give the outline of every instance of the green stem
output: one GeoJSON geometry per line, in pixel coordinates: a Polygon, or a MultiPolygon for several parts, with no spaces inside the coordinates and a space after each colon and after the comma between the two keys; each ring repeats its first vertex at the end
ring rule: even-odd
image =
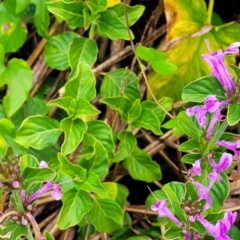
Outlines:
{"type": "Polygon", "coordinates": [[[227,118],[225,118],[225,119],[219,128],[216,133],[211,139],[209,143],[206,147],[202,155],[204,157],[208,154],[210,150],[214,147],[216,143],[225,131],[228,126],[227,118]]]}
{"type": "Polygon", "coordinates": [[[89,39],[93,39],[95,34],[95,26],[96,26],[93,22],[90,27],[89,34],[89,39]]]}
{"type": "Polygon", "coordinates": [[[207,13],[207,24],[211,24],[212,15],[214,4],[214,0],[209,0],[209,3],[207,13]]]}

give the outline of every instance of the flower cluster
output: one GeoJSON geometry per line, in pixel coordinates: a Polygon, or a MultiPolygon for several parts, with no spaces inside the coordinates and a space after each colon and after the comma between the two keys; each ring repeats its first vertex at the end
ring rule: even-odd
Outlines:
{"type": "Polygon", "coordinates": [[[216,52],[212,52],[208,40],[205,40],[209,53],[210,54],[202,54],[202,58],[210,65],[212,71],[212,75],[216,77],[225,90],[226,94],[227,97],[231,98],[232,95],[235,95],[237,89],[236,84],[232,78],[231,77],[224,63],[224,59],[226,55],[231,54],[235,54],[239,52],[239,50],[240,42],[236,42],[230,45],[225,51],[219,50],[216,52]]]}
{"type": "Polygon", "coordinates": [[[215,95],[210,95],[208,96],[207,96],[202,107],[198,106],[191,107],[186,110],[186,114],[189,116],[195,116],[200,127],[201,127],[206,130],[207,134],[206,133],[206,138],[208,139],[212,136],[215,124],[222,119],[221,111],[223,107],[230,103],[229,99],[224,101],[219,102],[215,95]],[[207,113],[212,113],[213,115],[211,120],[207,127],[207,113]]]}
{"type": "MultiPolygon", "coordinates": [[[[191,223],[197,222],[204,226],[208,233],[217,240],[230,240],[227,233],[236,220],[237,213],[226,212],[223,219],[219,220],[214,224],[210,223],[205,217],[205,211],[211,207],[213,203],[210,192],[216,181],[222,181],[221,173],[226,171],[231,166],[234,159],[240,161],[240,140],[234,143],[221,140],[216,142],[217,145],[233,151],[234,155],[226,152],[222,153],[219,161],[215,161],[216,156],[210,153],[195,161],[189,171],[189,178],[192,185],[195,186],[198,196],[197,200],[190,200],[191,204],[182,204],[184,210],[187,216],[187,222],[184,223],[177,219],[168,207],[167,208],[166,200],[159,200],[151,206],[151,209],[158,212],[159,217],[167,217],[178,226],[182,228],[182,235],[188,240],[195,240],[202,239],[203,236],[191,229],[191,223]],[[197,180],[201,178],[202,170],[202,166],[203,162],[207,165],[210,170],[207,177],[208,181],[207,187],[197,180]]],[[[234,53],[238,53],[239,42],[231,44],[225,51],[220,50],[216,52],[212,52],[207,41],[206,42],[209,54],[203,54],[202,57],[210,66],[212,70],[212,75],[216,77],[225,91],[225,95],[229,100],[219,101],[215,95],[207,95],[202,106],[194,106],[187,109],[186,112],[187,116],[196,118],[198,125],[203,129],[206,134],[203,136],[205,142],[209,142],[214,135],[216,124],[220,122],[223,117],[221,113],[224,107],[225,107],[232,102],[238,90],[237,85],[231,77],[224,63],[224,59],[227,54],[234,53]]]]}

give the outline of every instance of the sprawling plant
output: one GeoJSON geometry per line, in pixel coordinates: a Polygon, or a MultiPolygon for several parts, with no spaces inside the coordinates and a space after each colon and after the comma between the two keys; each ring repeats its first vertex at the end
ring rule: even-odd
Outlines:
{"type": "MultiPolygon", "coordinates": [[[[160,166],[150,155],[141,148],[136,135],[141,130],[145,130],[154,135],[163,135],[162,124],[172,108],[173,100],[168,97],[156,98],[149,87],[145,71],[151,67],[157,74],[168,75],[177,71],[177,66],[167,61],[168,55],[153,48],[133,44],[134,34],[130,29],[145,11],[142,5],[130,6],[125,3],[109,4],[106,0],[70,1],[5,0],[0,3],[0,85],[2,97],[0,108],[0,196],[1,200],[0,239],[54,239],[55,234],[38,222],[36,214],[44,203],[53,214],[55,227],[63,231],[78,225],[78,239],[87,239],[94,233],[110,233],[113,239],[120,239],[118,230],[131,224],[130,216],[124,210],[129,192],[126,186],[119,183],[115,173],[120,169],[126,171],[133,179],[151,183],[162,178],[160,166]],[[129,40],[141,73],[138,77],[131,68],[119,68],[106,72],[103,64],[98,65],[99,37],[112,40],[129,40]],[[44,38],[36,51],[26,60],[12,57],[27,40],[27,24],[34,25],[39,36],[44,38]],[[52,70],[60,73],[53,85],[51,78],[44,79],[45,83],[39,82],[37,75],[52,70]],[[38,51],[43,52],[41,60],[45,61],[44,67],[31,69],[38,51]],[[151,97],[144,99],[140,86],[141,75],[145,81],[143,85],[147,85],[151,97]],[[50,15],[56,19],[49,31],[50,15]],[[61,77],[67,81],[59,85],[61,77]],[[110,116],[115,120],[110,122],[110,116]]],[[[211,76],[205,76],[185,86],[181,95],[187,109],[178,113],[177,117],[164,124],[165,127],[173,126],[189,138],[179,146],[179,151],[187,152],[182,158],[183,163],[191,164],[185,183],[175,182],[168,183],[147,197],[146,205],[152,213],[157,212],[159,217],[155,226],[162,226],[157,235],[165,239],[230,239],[227,234],[234,222],[238,213],[229,211],[223,212],[223,204],[229,194],[230,187],[227,173],[231,173],[231,179],[235,180],[239,178],[239,172],[232,169],[237,165],[240,166],[239,140],[234,140],[235,134],[225,132],[228,125],[233,126],[240,121],[239,100],[239,68],[231,66],[232,71],[236,76],[231,75],[224,62],[224,56],[238,52],[239,43],[233,43],[224,51],[212,52],[207,42],[208,54],[202,54],[202,58],[209,64],[212,70],[211,76]]],[[[43,215],[48,219],[50,212],[45,210],[43,215]]],[[[140,239],[128,236],[120,238],[140,239]]],[[[142,239],[149,239],[143,235],[142,239]]]]}

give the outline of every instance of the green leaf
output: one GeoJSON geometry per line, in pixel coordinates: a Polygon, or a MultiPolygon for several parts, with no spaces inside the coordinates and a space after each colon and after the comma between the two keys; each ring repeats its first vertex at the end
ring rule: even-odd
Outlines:
{"type": "Polygon", "coordinates": [[[162,125],[163,128],[169,129],[173,130],[173,135],[181,135],[185,134],[185,133],[178,123],[178,122],[177,118],[172,118],[174,119],[171,119],[162,125]]]}
{"type": "Polygon", "coordinates": [[[150,182],[161,179],[162,176],[161,173],[159,165],[151,159],[149,155],[145,152],[137,147],[135,147],[130,156],[129,156],[124,160],[123,165],[127,170],[128,168],[129,173],[133,179],[140,180],[147,182],[150,182]]]}
{"type": "MultiPolygon", "coordinates": [[[[85,30],[87,30],[91,24],[92,23],[96,21],[100,16],[99,14],[91,14],[88,9],[84,9],[83,12],[84,22],[84,26],[83,26],[85,30]]],[[[92,28],[94,28],[94,25],[92,25],[92,28]]]]}
{"type": "Polygon", "coordinates": [[[121,96],[125,96],[130,100],[133,102],[137,99],[141,97],[139,86],[139,82],[137,76],[131,71],[127,69],[119,69],[106,73],[104,73],[104,78],[102,82],[100,90],[100,94],[102,98],[121,96]]]}
{"type": "Polygon", "coordinates": [[[168,198],[171,203],[174,215],[178,218],[180,222],[185,222],[186,220],[186,216],[184,211],[180,205],[182,204],[182,201],[184,197],[185,191],[185,187],[183,183],[175,182],[170,182],[172,183],[165,184],[162,189],[166,194],[168,198]]]}
{"type": "Polygon", "coordinates": [[[46,240],[55,240],[51,234],[47,231],[44,232],[44,238],[45,236],[46,240]]]}
{"type": "Polygon", "coordinates": [[[4,72],[2,72],[0,83],[0,87],[3,83],[8,85],[9,93],[4,97],[3,102],[4,109],[8,117],[13,115],[22,105],[28,97],[29,92],[32,86],[33,78],[32,72],[30,68],[27,63],[23,60],[12,58],[8,63],[7,67],[4,72]]]}
{"type": "Polygon", "coordinates": [[[228,234],[228,236],[232,239],[237,239],[240,233],[240,230],[238,228],[238,226],[237,228],[234,224],[229,231],[228,234]]]}
{"type": "Polygon", "coordinates": [[[107,1],[105,0],[90,0],[86,2],[87,6],[88,6],[92,13],[96,13],[101,12],[106,10],[107,6],[107,1]]]}
{"type": "Polygon", "coordinates": [[[144,109],[148,109],[152,111],[155,116],[159,119],[160,123],[165,119],[166,113],[164,112],[169,111],[172,109],[173,101],[172,99],[167,97],[163,97],[158,101],[159,105],[155,102],[154,102],[147,100],[142,102],[142,106],[144,109]],[[162,108],[159,107],[161,106],[162,108]]]}
{"type": "Polygon", "coordinates": [[[26,154],[20,157],[20,165],[21,173],[23,173],[24,169],[28,167],[32,167],[37,168],[39,167],[39,163],[36,157],[30,154],[26,154]]]}
{"type": "Polygon", "coordinates": [[[95,115],[100,113],[100,111],[99,111],[85,99],[83,98],[79,98],[77,102],[76,110],[74,116],[75,117],[77,117],[81,118],[83,114],[84,115],[95,115]]]}
{"type": "Polygon", "coordinates": [[[126,239],[127,240],[149,240],[149,237],[145,236],[135,236],[131,237],[126,239]]]}
{"type": "Polygon", "coordinates": [[[77,101],[79,98],[83,98],[89,101],[90,101],[96,96],[95,81],[96,83],[95,77],[92,71],[89,66],[85,63],[81,62],[74,71],[70,80],[66,83],[65,88],[65,92],[64,96],[67,97],[71,97],[76,99],[77,101]]]}
{"type": "Polygon", "coordinates": [[[122,120],[126,122],[128,121],[128,110],[132,108],[132,106],[133,106],[131,102],[127,97],[123,96],[117,96],[113,97],[107,97],[100,100],[100,102],[105,104],[109,106],[110,108],[114,110],[118,113],[120,114],[122,120]]]}
{"type": "Polygon", "coordinates": [[[100,179],[105,176],[108,172],[109,168],[108,167],[108,157],[107,152],[103,145],[100,142],[96,141],[93,147],[85,146],[82,150],[80,154],[80,156],[79,165],[84,168],[88,170],[87,171],[96,173],[100,179]]]}
{"type": "Polygon", "coordinates": [[[14,13],[19,13],[21,12],[27,7],[31,0],[24,0],[20,1],[14,0],[5,0],[4,3],[4,5],[9,12],[14,13]]]}
{"type": "Polygon", "coordinates": [[[6,53],[12,52],[16,52],[24,43],[26,39],[27,35],[27,30],[26,26],[21,20],[18,16],[12,14],[6,10],[5,5],[5,1],[4,3],[0,3],[0,16],[1,14],[0,23],[0,42],[4,47],[6,53]]]}
{"type": "Polygon", "coordinates": [[[63,154],[59,153],[58,154],[58,159],[61,165],[61,169],[62,173],[63,173],[69,176],[73,181],[74,182],[81,182],[85,180],[86,176],[86,169],[85,169],[80,166],[76,164],[71,163],[63,154]]]}
{"type": "Polygon", "coordinates": [[[74,38],[79,38],[78,34],[73,32],[69,32],[65,31],[65,32],[59,34],[51,37],[49,38],[44,50],[44,59],[51,68],[56,69],[62,71],[66,70],[71,67],[70,66],[68,58],[69,54],[70,46],[74,38]]]}
{"type": "Polygon", "coordinates": [[[220,181],[216,181],[211,189],[210,189],[209,193],[212,198],[212,202],[215,204],[212,204],[210,208],[209,207],[208,212],[219,212],[222,208],[225,201],[229,194],[230,190],[230,184],[228,180],[228,176],[224,173],[219,174],[221,175],[222,180],[220,181]]]}
{"type": "Polygon", "coordinates": [[[232,126],[238,123],[240,119],[240,105],[237,103],[233,103],[229,104],[227,115],[227,120],[229,125],[232,126]]]}
{"type": "Polygon", "coordinates": [[[236,82],[239,83],[240,77],[240,68],[232,64],[229,65],[230,72],[233,72],[233,75],[236,82]]]}
{"type": "Polygon", "coordinates": [[[85,9],[84,2],[79,2],[70,1],[72,2],[66,1],[67,2],[60,0],[53,1],[51,0],[46,0],[47,7],[49,11],[50,12],[57,16],[60,20],[61,19],[65,20],[68,26],[73,29],[83,26],[83,16],[82,11],[85,9]]]}
{"type": "Polygon", "coordinates": [[[72,189],[65,192],[63,192],[63,196],[62,199],[63,205],[60,212],[57,224],[58,224],[59,228],[62,230],[66,229],[70,227],[78,224],[84,216],[86,214],[90,211],[92,206],[92,202],[90,197],[85,191],[72,189]]]}
{"type": "Polygon", "coordinates": [[[35,183],[41,183],[47,181],[53,180],[55,178],[56,174],[56,173],[53,169],[49,168],[45,168],[39,169],[41,168],[26,167],[23,172],[21,178],[22,176],[24,186],[27,187],[28,187],[35,183]]]}
{"type": "MultiPolygon", "coordinates": [[[[141,17],[145,9],[146,8],[142,5],[138,5],[132,6],[126,5],[128,21],[129,25],[130,26],[134,25],[137,20],[141,17]]],[[[119,3],[107,9],[113,11],[116,13],[119,20],[126,25],[126,18],[125,14],[124,5],[123,3],[119,3]]]]}
{"type": "Polygon", "coordinates": [[[120,146],[119,144],[118,150],[115,155],[112,161],[114,162],[118,162],[122,160],[123,160],[129,156],[137,145],[137,141],[135,137],[132,133],[125,130],[124,130],[120,132],[119,132],[117,137],[120,141],[120,146]]]}
{"type": "Polygon", "coordinates": [[[17,135],[15,139],[16,142],[27,148],[31,146],[32,147],[36,149],[40,150],[48,146],[51,146],[55,144],[59,137],[61,133],[61,131],[59,128],[59,123],[55,120],[45,116],[33,116],[25,119],[18,130],[17,135]]]}
{"type": "MultiPolygon", "coordinates": [[[[167,18],[167,25],[172,27],[167,30],[166,42],[159,47],[163,52],[164,49],[169,56],[169,61],[173,63],[178,67],[178,71],[174,74],[169,76],[162,76],[154,73],[148,78],[150,86],[156,98],[164,96],[172,97],[175,100],[180,100],[183,87],[190,82],[197,78],[210,74],[210,68],[206,62],[201,59],[201,54],[208,53],[204,40],[208,39],[213,52],[217,51],[220,49],[226,49],[231,44],[239,40],[240,29],[238,24],[234,22],[229,23],[219,26],[213,26],[207,23],[207,13],[206,4],[204,0],[198,1],[192,0],[186,1],[182,0],[178,1],[170,0],[164,0],[165,10],[167,18]],[[181,57],[178,56],[180,52],[181,57]]],[[[227,62],[232,64],[235,60],[233,55],[231,58],[227,57],[227,62]]]]}
{"type": "Polygon", "coordinates": [[[184,163],[192,164],[197,160],[201,159],[202,157],[202,155],[200,154],[186,154],[182,157],[181,161],[184,163]]]}
{"type": "Polygon", "coordinates": [[[94,146],[94,145],[97,141],[105,150],[109,158],[113,157],[114,145],[113,138],[113,134],[112,130],[109,125],[108,125],[102,121],[95,120],[87,122],[88,128],[84,135],[83,142],[85,145],[90,146],[94,146]]]}
{"type": "Polygon", "coordinates": [[[88,39],[83,37],[81,38],[74,38],[70,46],[69,53],[69,63],[71,68],[73,72],[72,72],[70,77],[71,79],[77,77],[75,76],[80,74],[78,72],[82,70],[78,67],[80,63],[84,63],[88,65],[90,67],[94,64],[97,58],[98,50],[98,48],[96,42],[90,39],[88,39]]]}
{"type": "MultiPolygon", "coordinates": [[[[126,203],[127,198],[129,194],[129,192],[128,188],[123,185],[122,185],[118,183],[117,184],[117,195],[116,202],[123,208],[126,203]]],[[[104,185],[105,187],[107,186],[105,185],[104,185]]]]}
{"type": "MultiPolygon", "coordinates": [[[[5,53],[4,48],[2,44],[0,44],[0,76],[5,69],[5,53]]],[[[1,81],[0,82],[0,86],[2,86],[1,81]]]]}
{"type": "Polygon", "coordinates": [[[32,97],[29,97],[26,102],[26,114],[27,116],[40,115],[45,115],[49,112],[50,108],[46,106],[46,101],[43,99],[39,98],[36,96],[32,97]]]}
{"type": "Polygon", "coordinates": [[[102,185],[100,181],[100,178],[93,172],[88,172],[87,175],[86,179],[83,182],[79,183],[75,183],[76,189],[79,190],[83,190],[87,192],[93,192],[99,194],[97,195],[105,196],[106,198],[107,194],[104,187],[102,185]]]}
{"type": "Polygon", "coordinates": [[[45,1],[33,0],[31,0],[31,4],[32,2],[36,7],[36,9],[33,17],[33,21],[37,31],[40,36],[47,38],[48,36],[48,29],[50,22],[50,18],[45,1]]]}
{"type": "Polygon", "coordinates": [[[225,93],[225,92],[222,86],[215,77],[211,76],[205,76],[190,83],[186,86],[183,88],[182,97],[183,101],[188,102],[203,102],[208,95],[215,95],[218,99],[219,101],[224,100],[226,100],[225,93]]]}
{"type": "Polygon", "coordinates": [[[181,151],[186,152],[188,151],[199,150],[200,146],[199,144],[199,140],[195,139],[191,139],[187,141],[182,143],[179,147],[178,150],[181,151]]]}
{"type": "Polygon", "coordinates": [[[140,102],[140,99],[136,99],[131,107],[127,112],[127,122],[130,123],[133,121],[137,120],[140,116],[142,111],[142,106],[140,102]]]}
{"type": "Polygon", "coordinates": [[[83,138],[83,135],[87,129],[87,125],[80,119],[65,118],[60,122],[60,126],[62,130],[64,133],[64,141],[61,147],[61,152],[65,155],[72,153],[77,147],[79,145],[83,138]]]}
{"type": "Polygon", "coordinates": [[[142,110],[140,115],[136,120],[131,122],[131,126],[135,127],[136,128],[141,128],[141,127],[151,131],[157,135],[163,134],[162,133],[160,129],[160,122],[156,115],[152,112],[152,110],[144,106],[144,104],[142,104],[142,110]]]}
{"type": "Polygon", "coordinates": [[[20,145],[19,145],[14,141],[15,135],[16,137],[16,132],[14,124],[8,119],[4,118],[3,118],[1,119],[0,120],[0,130],[1,128],[0,135],[0,157],[4,156],[6,152],[8,147],[10,146],[14,149],[17,154],[22,155],[26,153],[26,149],[25,149],[20,145]]]}
{"type": "Polygon", "coordinates": [[[178,114],[177,118],[179,126],[181,127],[186,134],[194,139],[199,139],[202,133],[200,128],[197,123],[196,124],[193,120],[194,118],[186,115],[185,111],[183,111],[178,114]]]}
{"type": "Polygon", "coordinates": [[[69,116],[72,116],[74,114],[76,106],[76,101],[73,97],[67,96],[68,97],[63,97],[49,101],[47,104],[49,106],[55,106],[60,108],[64,110],[68,113],[69,116]]]}
{"type": "Polygon", "coordinates": [[[112,232],[122,227],[123,225],[123,212],[119,205],[114,201],[113,200],[105,199],[94,199],[92,208],[91,212],[89,216],[89,220],[95,227],[99,232],[103,232],[108,233],[112,232]]]}
{"type": "Polygon", "coordinates": [[[172,64],[165,60],[167,58],[167,54],[154,49],[155,48],[149,48],[142,46],[138,46],[136,49],[136,55],[140,58],[144,60],[149,62],[154,71],[160,74],[166,75],[171,74],[173,74],[177,69],[176,65],[172,64]]]}
{"type": "Polygon", "coordinates": [[[5,223],[4,224],[4,228],[3,226],[0,230],[0,237],[6,239],[16,239],[20,236],[26,236],[27,234],[27,227],[21,224],[19,224],[15,221],[11,221],[11,220],[5,223]],[[6,235],[5,236],[5,237],[2,236],[6,235]]]}
{"type": "Polygon", "coordinates": [[[182,239],[183,235],[182,229],[179,227],[175,225],[176,226],[172,226],[165,231],[167,232],[164,232],[164,238],[167,239],[171,240],[178,239],[182,239]]]}
{"type": "Polygon", "coordinates": [[[105,10],[107,11],[101,12],[101,17],[96,20],[97,30],[98,28],[98,33],[100,36],[107,37],[113,40],[122,39],[129,40],[129,34],[127,28],[124,23],[120,20],[115,12],[110,10],[105,10]]]}

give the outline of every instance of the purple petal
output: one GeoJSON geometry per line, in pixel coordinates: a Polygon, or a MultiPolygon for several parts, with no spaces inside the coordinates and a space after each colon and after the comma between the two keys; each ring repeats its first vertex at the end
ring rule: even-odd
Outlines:
{"type": "Polygon", "coordinates": [[[14,189],[15,188],[19,188],[20,187],[20,183],[18,181],[14,181],[13,184],[14,189]]]}
{"type": "Polygon", "coordinates": [[[234,42],[236,43],[232,43],[225,51],[225,54],[235,54],[239,53],[240,42],[234,42]]]}
{"type": "Polygon", "coordinates": [[[151,210],[154,211],[158,211],[159,217],[167,217],[173,221],[176,225],[181,226],[182,224],[173,214],[168,208],[166,204],[166,200],[160,200],[158,201],[154,204],[151,206],[151,210]]]}
{"type": "Polygon", "coordinates": [[[187,116],[194,116],[199,109],[201,107],[197,106],[193,106],[193,107],[188,108],[186,111],[187,116]]]}
{"type": "Polygon", "coordinates": [[[55,184],[54,185],[54,190],[51,194],[52,197],[57,201],[61,199],[62,197],[62,190],[60,186],[61,185],[55,184]]]}
{"type": "Polygon", "coordinates": [[[206,126],[206,120],[207,122],[206,114],[207,110],[202,108],[203,109],[199,109],[196,113],[195,115],[197,119],[198,123],[200,127],[205,128],[206,126]]]}
{"type": "Polygon", "coordinates": [[[191,165],[193,166],[190,171],[192,177],[193,176],[200,176],[201,174],[201,159],[197,160],[196,160],[194,164],[191,165]]]}
{"type": "Polygon", "coordinates": [[[232,155],[228,153],[223,153],[220,159],[219,163],[215,163],[215,162],[211,160],[210,163],[212,167],[213,167],[216,172],[221,172],[226,170],[231,166],[233,159],[232,160],[232,155]]]}
{"type": "Polygon", "coordinates": [[[204,206],[205,210],[209,208],[212,204],[212,200],[209,194],[208,193],[208,188],[204,187],[203,185],[198,182],[194,181],[192,181],[192,184],[195,185],[198,191],[199,199],[199,201],[204,200],[206,201],[205,208],[204,206]]]}
{"type": "Polygon", "coordinates": [[[42,160],[39,164],[39,168],[41,169],[46,168],[48,168],[48,166],[47,162],[43,161],[42,160]]]}
{"type": "Polygon", "coordinates": [[[212,70],[212,75],[216,77],[225,90],[229,95],[236,92],[236,85],[232,78],[231,77],[224,63],[224,58],[226,54],[232,53],[236,53],[235,47],[239,45],[235,43],[228,48],[225,52],[220,51],[214,52],[211,51],[208,40],[206,43],[208,50],[210,54],[202,54],[202,58],[209,64],[212,70]]]}
{"type": "Polygon", "coordinates": [[[212,113],[219,109],[219,102],[217,98],[215,97],[217,96],[212,95],[208,95],[210,96],[207,96],[204,102],[204,105],[209,113],[212,113]]]}
{"type": "Polygon", "coordinates": [[[187,240],[191,240],[191,237],[189,233],[185,230],[183,230],[183,233],[186,239],[187,240]]]}
{"type": "Polygon", "coordinates": [[[53,189],[53,185],[52,181],[48,181],[47,183],[43,184],[41,188],[31,195],[28,199],[28,201],[29,203],[41,196],[42,194],[52,189],[53,189]]]}
{"type": "Polygon", "coordinates": [[[28,223],[27,218],[26,220],[23,216],[21,220],[22,225],[27,225],[28,223]]]}

